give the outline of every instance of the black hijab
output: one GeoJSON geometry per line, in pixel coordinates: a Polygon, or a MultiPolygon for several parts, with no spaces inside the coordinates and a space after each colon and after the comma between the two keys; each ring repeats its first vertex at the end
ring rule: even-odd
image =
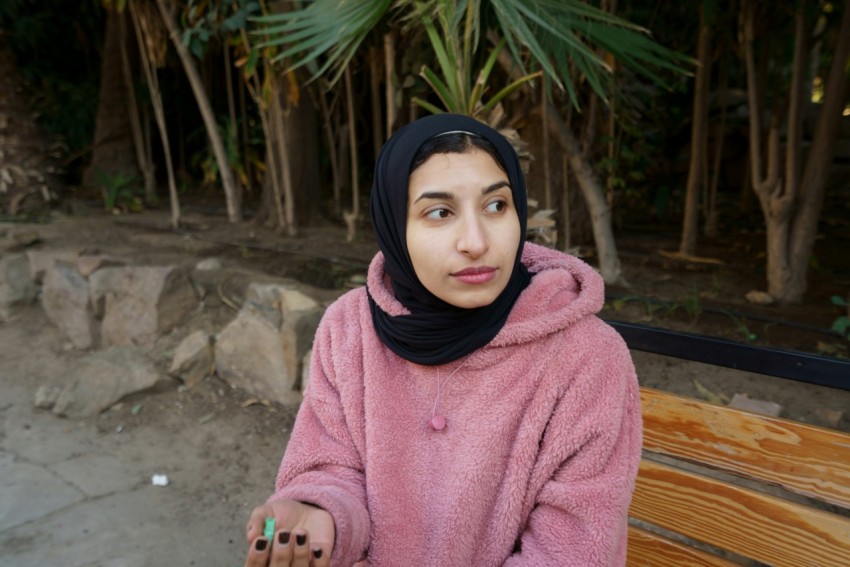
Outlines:
{"type": "Polygon", "coordinates": [[[525,183],[516,152],[507,140],[495,130],[472,118],[462,115],[440,114],[425,117],[402,127],[384,145],[378,157],[371,197],[371,215],[379,246],[384,255],[385,271],[391,281],[395,297],[410,311],[410,315],[390,316],[377,305],[369,293],[369,299],[374,326],[383,343],[402,358],[424,365],[439,365],[454,361],[489,343],[502,328],[517,298],[532,278],[521,260],[527,221],[527,201],[525,183]],[[520,224],[520,239],[512,275],[505,289],[490,305],[472,309],[459,308],[443,301],[426,289],[416,276],[406,244],[406,226],[408,203],[408,183],[414,158],[421,146],[432,137],[447,133],[466,133],[486,139],[496,150],[506,170],[520,224]]]}

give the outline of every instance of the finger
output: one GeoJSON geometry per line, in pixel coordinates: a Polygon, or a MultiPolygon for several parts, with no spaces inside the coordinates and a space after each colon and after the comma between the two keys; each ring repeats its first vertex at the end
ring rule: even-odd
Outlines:
{"type": "Polygon", "coordinates": [[[275,536],[274,544],[272,549],[269,567],[288,567],[291,565],[293,544],[290,532],[286,530],[279,530],[275,536]]]}
{"type": "Polygon", "coordinates": [[[313,545],[311,551],[311,562],[312,567],[328,567],[330,564],[330,560],[331,550],[313,545]]]}
{"type": "Polygon", "coordinates": [[[274,512],[270,506],[266,505],[262,505],[255,508],[252,512],[248,522],[246,525],[246,538],[249,544],[255,540],[259,536],[263,535],[263,530],[266,517],[273,516],[274,512]]]}
{"type": "Polygon", "coordinates": [[[259,537],[250,545],[245,565],[245,567],[267,567],[269,560],[270,548],[269,541],[263,537],[259,537]]]}
{"type": "Polygon", "coordinates": [[[311,556],[311,552],[309,544],[309,537],[307,533],[302,530],[298,530],[293,532],[295,543],[292,558],[291,567],[310,567],[311,556]]]}

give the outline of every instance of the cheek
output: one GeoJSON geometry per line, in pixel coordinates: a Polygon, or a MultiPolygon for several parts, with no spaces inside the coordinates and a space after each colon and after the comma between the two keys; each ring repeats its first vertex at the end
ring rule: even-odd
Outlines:
{"type": "Polygon", "coordinates": [[[421,281],[423,275],[427,275],[432,262],[433,247],[427,244],[422,244],[428,240],[413,226],[408,226],[407,233],[407,246],[410,259],[416,275],[421,281]]]}

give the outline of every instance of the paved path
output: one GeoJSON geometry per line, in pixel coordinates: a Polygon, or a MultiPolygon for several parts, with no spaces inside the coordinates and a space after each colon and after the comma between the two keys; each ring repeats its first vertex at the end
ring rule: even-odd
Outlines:
{"type": "MultiPolygon", "coordinates": [[[[234,567],[243,563],[242,527],[251,507],[266,497],[279,455],[263,455],[257,467],[216,468],[218,451],[251,450],[242,446],[243,432],[227,436],[227,423],[202,431],[195,416],[190,419],[176,411],[145,427],[116,427],[119,412],[79,421],[64,419],[34,407],[34,394],[39,384],[60,377],[79,354],[63,351],[61,339],[35,306],[24,317],[12,323],[0,323],[0,567],[78,567],[87,566],[124,567],[200,565],[234,567]],[[167,487],[152,486],[151,474],[166,471],[171,482],[167,487]],[[158,431],[174,432],[157,440],[158,431]]],[[[144,399],[144,404],[180,404],[179,394],[173,391],[144,399]]],[[[233,425],[236,432],[244,431],[247,422],[233,425]]],[[[129,408],[123,410],[129,420],[129,408]]]]}

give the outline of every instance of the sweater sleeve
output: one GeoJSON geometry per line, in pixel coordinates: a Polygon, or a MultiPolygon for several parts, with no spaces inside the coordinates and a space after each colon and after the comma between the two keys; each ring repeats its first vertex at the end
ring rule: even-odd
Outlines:
{"type": "MultiPolygon", "coordinates": [[[[292,499],[312,504],[327,510],[334,518],[336,538],[330,564],[350,566],[362,558],[368,546],[371,527],[366,501],[364,468],[352,434],[350,421],[358,419],[343,402],[336,369],[357,367],[352,360],[340,360],[341,365],[335,364],[330,319],[327,314],[317,333],[314,343],[309,382],[275,482],[276,491],[269,500],[292,499]]],[[[342,359],[355,354],[342,352],[342,359]]]]}
{"type": "Polygon", "coordinates": [[[632,361],[625,344],[615,331],[597,320],[598,326],[583,337],[595,336],[602,348],[587,348],[575,363],[561,367],[577,374],[555,406],[542,439],[533,481],[539,487],[514,554],[506,561],[505,566],[621,566],[625,564],[629,505],[640,458],[642,435],[639,389],[632,361]]]}

